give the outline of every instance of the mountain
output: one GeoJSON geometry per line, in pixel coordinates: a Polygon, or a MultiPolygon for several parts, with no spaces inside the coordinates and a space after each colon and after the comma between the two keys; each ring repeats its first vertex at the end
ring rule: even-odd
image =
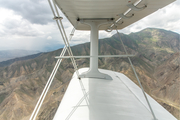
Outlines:
{"type": "MultiPolygon", "coordinates": [[[[173,32],[160,29],[148,28],[136,33],[132,33],[128,35],[120,34],[122,39],[129,54],[135,54],[135,57],[131,58],[133,64],[135,68],[143,86],[146,92],[159,102],[159,103],[175,116],[175,117],[180,119],[179,111],[180,107],[179,101],[180,97],[179,90],[180,92],[180,78],[179,74],[180,64],[179,65],[180,57],[180,46],[179,48],[180,43],[179,34],[173,32]]],[[[43,89],[57,60],[54,57],[59,55],[63,49],[60,49],[55,51],[47,53],[43,53],[37,57],[33,59],[24,60],[20,61],[16,61],[9,65],[4,67],[0,67],[0,120],[28,120],[43,89]]],[[[62,62],[43,104],[41,109],[38,115],[38,120],[48,120],[52,119],[69,83],[71,77],[74,72],[72,63],[71,63],[70,59],[64,59],[62,62]]],[[[127,58],[99,58],[99,68],[107,69],[123,73],[129,77],[133,81],[137,84],[137,81],[134,75],[127,58]]],[[[121,43],[117,34],[116,34],[111,37],[99,40],[99,55],[121,54],[125,54],[121,43]]],[[[88,43],[77,45],[72,47],[73,55],[89,55],[90,44],[88,43]]],[[[77,64],[78,68],[87,67],[89,66],[89,59],[76,59],[77,64]]]]}
{"type": "Polygon", "coordinates": [[[44,46],[41,51],[44,52],[49,52],[57,50],[64,47],[64,45],[58,44],[51,44],[51,46],[44,46]]]}
{"type": "Polygon", "coordinates": [[[39,51],[24,50],[2,50],[4,51],[0,51],[0,62],[5,61],[16,58],[30,55],[40,53],[39,51]]]}
{"type": "Polygon", "coordinates": [[[9,65],[17,61],[21,61],[31,59],[33,59],[41,55],[43,53],[38,53],[36,54],[30,55],[22,57],[17,57],[19,58],[12,59],[5,61],[0,62],[0,67],[4,67],[9,65]]]}

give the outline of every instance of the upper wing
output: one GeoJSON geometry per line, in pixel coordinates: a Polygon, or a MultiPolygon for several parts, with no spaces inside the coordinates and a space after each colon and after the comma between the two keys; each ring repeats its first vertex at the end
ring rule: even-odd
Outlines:
{"type": "MultiPolygon", "coordinates": [[[[118,24],[117,29],[122,29],[145,17],[150,14],[167,5],[175,1],[176,0],[55,0],[56,3],[61,10],[64,14],[69,20],[72,24],[74,26],[76,26],[78,17],[80,19],[96,19],[98,18],[99,20],[103,18],[113,18],[114,22],[118,20],[119,20],[118,24]],[[125,19],[126,18],[120,15],[124,15],[124,14],[129,17],[129,16],[133,16],[132,17],[125,19]]],[[[90,26],[83,24],[78,24],[77,28],[75,29],[82,30],[90,30],[90,26]]],[[[111,27],[112,23],[108,23],[110,24],[103,25],[98,29],[102,30],[106,30],[110,25],[111,27]]]]}

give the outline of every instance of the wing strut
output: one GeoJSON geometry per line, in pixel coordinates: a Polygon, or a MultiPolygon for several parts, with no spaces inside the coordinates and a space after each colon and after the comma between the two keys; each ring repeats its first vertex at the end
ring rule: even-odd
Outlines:
{"type": "MultiPolygon", "coordinates": [[[[59,29],[59,30],[61,34],[66,47],[67,47],[68,54],[71,56],[73,56],[72,50],[71,50],[70,46],[66,33],[64,29],[64,27],[61,20],[62,20],[62,17],[60,17],[57,7],[54,1],[55,0],[52,0],[54,5],[55,11],[56,9],[56,14],[55,13],[55,12],[50,1],[51,0],[48,0],[50,6],[54,16],[54,20],[55,19],[59,29]],[[55,18],[60,18],[58,19],[55,18]],[[56,15],[57,14],[57,17],[56,15]]],[[[76,63],[74,58],[71,58],[72,63],[74,67],[74,69],[78,77],[79,77],[79,74],[76,63]]],[[[78,20],[77,23],[78,25],[78,20]]]]}
{"type": "Polygon", "coordinates": [[[133,4],[128,4],[127,6],[133,10],[138,11],[145,9],[147,6],[148,5],[145,5],[142,7],[141,8],[137,7],[133,4]]]}
{"type": "MultiPolygon", "coordinates": [[[[59,16],[56,16],[51,3],[50,0],[48,0],[52,11],[54,15],[54,18],[52,19],[56,20],[56,22],[57,24],[64,41],[65,45],[60,55],[60,57],[63,57],[67,49],[69,54],[71,57],[72,55],[71,60],[73,64],[74,68],[74,69],[77,74],[78,78],[79,76],[79,72],[78,74],[77,66],[75,61],[70,47],[69,42],[66,35],[64,28],[61,21],[64,18],[60,17],[60,16],[54,3],[54,5],[55,8],[58,15],[59,16]],[[60,21],[60,25],[59,23],[60,21]]],[[[58,59],[52,72],[45,86],[37,103],[29,120],[35,120],[41,107],[44,100],[50,87],[59,67],[61,63],[62,59],[58,59]]],[[[70,35],[69,40],[71,40],[76,28],[73,28],[73,29],[70,35]]],[[[54,2],[54,0],[52,1],[54,2]]],[[[77,24],[78,26],[78,23],[77,24]]]]}
{"type": "MultiPolygon", "coordinates": [[[[135,69],[131,61],[130,57],[128,57],[128,59],[132,68],[138,82],[140,86],[142,91],[147,103],[154,118],[154,120],[158,120],[155,115],[150,103],[146,95],[142,85],[137,74],[135,69]]],[[[125,52],[127,56],[127,54],[128,54],[123,42],[117,29],[116,28],[117,33],[122,44],[125,52]]]]}
{"type": "MultiPolygon", "coordinates": [[[[115,30],[120,20],[124,19],[128,19],[133,17],[135,15],[133,14],[132,14],[129,16],[126,15],[132,11],[132,10],[137,11],[139,11],[144,9],[148,6],[146,5],[145,5],[142,7],[137,7],[137,5],[141,2],[143,1],[141,0],[138,1],[133,4],[129,4],[127,5],[129,8],[126,12],[119,14],[118,13],[119,19],[117,19],[117,20],[113,22],[113,24],[109,26],[106,30],[107,32],[111,32],[114,28],[115,30]]],[[[124,22],[120,23],[123,24],[123,23],[124,22]]]]}

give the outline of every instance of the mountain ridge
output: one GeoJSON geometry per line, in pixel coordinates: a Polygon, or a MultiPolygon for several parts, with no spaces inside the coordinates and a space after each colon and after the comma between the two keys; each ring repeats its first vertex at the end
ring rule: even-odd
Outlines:
{"type": "Polygon", "coordinates": [[[40,51],[26,50],[20,50],[17,49],[13,50],[1,50],[0,53],[0,62],[6,61],[12,59],[26,56],[35,54],[40,53],[40,51]]]}
{"type": "MultiPolygon", "coordinates": [[[[170,33],[168,38],[164,37],[157,37],[158,32],[163,32],[156,29],[151,29],[151,33],[149,28],[143,32],[149,31],[143,34],[137,33],[137,36],[135,33],[128,35],[120,33],[122,39],[129,54],[135,54],[136,56],[132,58],[132,62],[135,68],[145,90],[149,94],[175,116],[179,119],[179,108],[178,103],[179,97],[178,92],[180,85],[180,77],[178,76],[179,68],[179,63],[177,62],[179,59],[179,46],[180,40],[175,38],[180,37],[176,33],[175,36],[170,33]],[[176,74],[170,80],[169,77],[172,73],[176,74]],[[178,43],[178,45],[174,44],[174,43],[178,43]],[[169,68],[172,68],[169,72],[169,68]],[[171,42],[173,38],[173,43],[171,42]],[[170,47],[169,44],[172,44],[170,47]],[[166,89],[163,87],[166,86],[166,89]],[[167,42],[160,42],[165,41],[167,42]],[[172,94],[169,93],[176,93],[172,94]]],[[[14,113],[23,115],[17,119],[25,120],[29,118],[31,113],[33,109],[54,66],[56,61],[58,61],[54,57],[59,55],[63,49],[60,49],[55,51],[47,53],[43,53],[39,56],[35,58],[27,60],[21,61],[17,61],[10,65],[4,67],[0,67],[0,109],[0,118],[4,120],[9,120],[6,116],[10,116],[11,119],[15,119],[17,116],[14,116],[14,113]]],[[[69,59],[65,59],[67,60],[63,60],[48,94],[44,102],[37,119],[42,120],[46,120],[52,119],[55,112],[62,98],[70,80],[73,73],[74,73],[73,66],[69,59]]],[[[133,81],[137,84],[135,77],[131,68],[128,62],[127,58],[99,58],[99,68],[107,69],[115,71],[120,72],[126,75],[133,81]]],[[[116,34],[111,37],[99,40],[99,55],[121,54],[125,54],[117,34],[116,34]]],[[[72,47],[73,55],[89,55],[90,44],[88,43],[77,45],[72,47]]],[[[89,59],[76,59],[77,64],[78,68],[87,67],[89,66],[89,59]]],[[[165,31],[162,35],[166,35],[169,31],[165,31]]]]}
{"type": "Polygon", "coordinates": [[[29,59],[33,59],[41,55],[43,53],[38,53],[36,54],[28,55],[23,57],[19,57],[12,59],[0,62],[0,67],[4,67],[9,65],[17,61],[28,60],[29,59]]]}

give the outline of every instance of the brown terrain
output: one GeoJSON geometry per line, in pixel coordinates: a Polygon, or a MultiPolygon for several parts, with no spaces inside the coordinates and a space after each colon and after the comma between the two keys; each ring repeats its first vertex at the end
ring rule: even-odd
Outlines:
{"type": "MultiPolygon", "coordinates": [[[[132,33],[128,35],[122,34],[121,33],[121,37],[127,49],[129,54],[135,54],[136,56],[132,58],[133,64],[139,76],[145,91],[160,103],[164,107],[178,119],[180,120],[180,54],[179,50],[180,50],[179,44],[180,44],[179,34],[169,31],[159,29],[155,29],[149,28],[136,33],[132,33]]],[[[60,49],[55,51],[47,53],[43,53],[37,57],[32,59],[16,61],[11,64],[6,64],[6,66],[0,67],[0,120],[28,120],[43,89],[57,60],[54,57],[59,55],[62,49],[60,49]]],[[[70,81],[71,77],[74,72],[73,67],[70,60],[68,58],[67,60],[63,60],[47,95],[40,111],[38,115],[37,120],[51,120],[53,117],[70,81]]],[[[132,81],[137,82],[130,66],[128,62],[127,58],[99,58],[99,68],[107,69],[120,72],[126,74],[132,81]]],[[[110,38],[106,38],[99,41],[99,54],[124,54],[121,44],[116,34],[110,38]]],[[[82,44],[72,47],[74,55],[89,55],[89,43],[82,44]]],[[[77,59],[78,68],[87,67],[89,66],[89,59],[77,59]]]]}

